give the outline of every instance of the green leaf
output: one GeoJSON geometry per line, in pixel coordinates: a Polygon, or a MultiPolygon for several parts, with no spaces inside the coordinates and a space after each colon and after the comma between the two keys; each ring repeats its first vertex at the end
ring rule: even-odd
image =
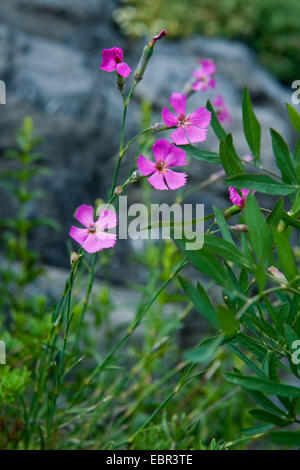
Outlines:
{"type": "Polygon", "coordinates": [[[243,96],[243,102],[242,106],[243,112],[243,117],[244,133],[246,137],[249,146],[252,151],[256,161],[260,160],[261,131],[261,127],[254,113],[250,96],[248,89],[245,86],[243,96]]]}
{"type": "Polygon", "coordinates": [[[269,255],[271,251],[273,239],[271,230],[259,208],[258,204],[256,200],[252,194],[249,194],[246,201],[245,216],[245,221],[248,228],[251,242],[253,249],[257,256],[258,260],[263,262],[267,261],[269,255]]]}
{"type": "Polygon", "coordinates": [[[292,250],[290,243],[285,233],[281,232],[281,233],[273,229],[273,234],[277,248],[281,269],[288,280],[291,280],[295,278],[297,274],[297,269],[296,267],[292,250]]]}
{"type": "Polygon", "coordinates": [[[190,299],[193,303],[198,312],[210,322],[214,327],[219,328],[220,326],[217,315],[203,287],[199,284],[197,285],[197,289],[188,281],[183,278],[184,277],[179,276],[180,282],[186,294],[190,299]]]}
{"type": "Polygon", "coordinates": [[[299,183],[300,179],[300,138],[298,141],[294,155],[295,168],[297,180],[299,183]]]}
{"type": "Polygon", "coordinates": [[[223,140],[226,138],[227,134],[221,125],[219,121],[212,105],[208,99],[206,106],[206,107],[212,114],[211,125],[216,135],[219,139],[219,140],[223,140]]]}
{"type": "Polygon", "coordinates": [[[249,265],[248,260],[239,250],[235,245],[227,241],[213,235],[206,235],[204,242],[204,247],[208,250],[215,254],[219,255],[225,259],[231,261],[236,264],[243,267],[243,266],[247,267],[251,270],[252,265],[249,265]]]}
{"type": "Polygon", "coordinates": [[[241,351],[235,346],[232,344],[227,344],[227,345],[234,353],[235,354],[257,375],[260,377],[261,377],[265,378],[265,374],[259,369],[255,363],[251,360],[241,351]]]}
{"type": "Polygon", "coordinates": [[[220,146],[219,151],[221,160],[224,170],[228,176],[232,176],[241,174],[245,172],[245,170],[241,162],[234,149],[231,135],[228,135],[225,140],[220,140],[220,146]]]}
{"type": "Polygon", "coordinates": [[[258,341],[250,337],[243,334],[239,334],[233,338],[230,342],[229,344],[233,344],[234,345],[236,344],[242,347],[255,355],[259,361],[262,361],[265,356],[266,352],[267,351],[265,347],[261,345],[258,341]]]}
{"type": "Polygon", "coordinates": [[[250,435],[250,436],[258,434],[263,434],[271,430],[274,426],[270,424],[265,424],[267,425],[259,425],[243,429],[240,432],[245,435],[250,435]]]}
{"type": "Polygon", "coordinates": [[[290,431],[274,431],[269,434],[269,436],[273,443],[278,444],[290,446],[300,446],[300,431],[294,431],[296,432],[290,431]]]}
{"type": "Polygon", "coordinates": [[[271,134],[273,151],[276,159],[277,166],[281,172],[282,178],[285,183],[292,184],[297,182],[295,175],[295,170],[293,162],[291,156],[290,151],[286,143],[279,133],[272,129],[270,131],[271,134]]]}
{"type": "Polygon", "coordinates": [[[196,363],[201,363],[208,362],[213,359],[215,354],[219,347],[223,344],[224,340],[224,336],[225,335],[221,334],[214,337],[206,339],[200,343],[200,345],[194,349],[186,352],[184,355],[185,359],[191,362],[196,363]]]}
{"type": "Polygon", "coordinates": [[[268,215],[267,220],[268,224],[276,228],[281,219],[284,211],[284,199],[282,198],[280,198],[276,203],[270,214],[268,215]]]}
{"type": "Polygon", "coordinates": [[[231,383],[235,384],[247,389],[263,392],[268,394],[295,398],[300,397],[300,388],[295,387],[291,385],[285,384],[280,383],[266,379],[255,377],[243,376],[239,374],[229,373],[225,374],[225,378],[231,383]]]}
{"type": "Polygon", "coordinates": [[[300,134],[300,115],[295,108],[290,105],[291,104],[286,103],[286,105],[288,112],[290,120],[295,130],[300,134]]]}
{"type": "Polygon", "coordinates": [[[281,418],[274,414],[264,410],[258,409],[254,409],[249,411],[249,413],[257,419],[264,422],[272,424],[277,426],[284,427],[290,424],[292,422],[281,418]]]}
{"type": "Polygon", "coordinates": [[[178,147],[182,148],[187,154],[187,155],[197,160],[204,161],[205,161],[212,164],[220,164],[221,160],[219,154],[205,150],[200,149],[192,145],[188,144],[189,145],[183,145],[178,147]]]}
{"type": "Polygon", "coordinates": [[[185,254],[188,259],[198,270],[206,275],[213,280],[218,284],[230,290],[234,288],[231,281],[228,276],[223,266],[220,262],[216,257],[212,255],[203,248],[202,250],[185,250],[185,239],[176,239],[175,242],[185,254]]]}
{"type": "Polygon", "coordinates": [[[295,192],[300,189],[300,185],[290,185],[276,181],[267,175],[252,174],[243,175],[233,176],[224,180],[225,184],[228,186],[232,186],[236,188],[243,189],[255,190],[258,192],[273,195],[286,196],[291,194],[295,192]]]}
{"type": "Polygon", "coordinates": [[[233,312],[224,306],[220,305],[217,312],[218,316],[218,319],[222,329],[227,336],[231,336],[235,333],[237,332],[239,325],[238,321],[234,318],[234,316],[233,312]]]}
{"type": "Polygon", "coordinates": [[[215,214],[217,222],[221,232],[223,239],[230,243],[234,244],[231,235],[230,230],[228,226],[225,218],[223,213],[217,206],[213,206],[213,210],[215,214]]]}

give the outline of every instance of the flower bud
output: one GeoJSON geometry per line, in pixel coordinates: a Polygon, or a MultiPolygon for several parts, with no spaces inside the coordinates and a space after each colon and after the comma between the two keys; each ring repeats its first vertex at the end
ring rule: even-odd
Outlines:
{"type": "Polygon", "coordinates": [[[121,93],[123,92],[124,88],[125,81],[124,77],[117,73],[117,86],[121,93]]]}
{"type": "Polygon", "coordinates": [[[114,192],[115,195],[117,196],[121,194],[123,190],[124,189],[120,186],[116,186],[114,192]]]}
{"type": "Polygon", "coordinates": [[[145,70],[150,59],[153,53],[155,42],[165,36],[168,32],[166,30],[162,30],[158,35],[154,36],[152,40],[144,47],[143,52],[135,72],[135,82],[136,84],[140,82],[143,78],[145,70]]]}
{"type": "Polygon", "coordinates": [[[75,252],[73,251],[71,254],[70,258],[70,262],[72,269],[75,266],[80,256],[81,255],[79,255],[75,252]]]}
{"type": "Polygon", "coordinates": [[[287,283],[287,280],[284,274],[277,269],[276,267],[272,266],[271,266],[267,268],[267,272],[273,276],[278,280],[284,283],[284,284],[287,283]]]}
{"type": "Polygon", "coordinates": [[[238,224],[232,227],[232,229],[236,230],[234,231],[243,232],[248,232],[248,228],[247,225],[243,224],[238,224]]]}

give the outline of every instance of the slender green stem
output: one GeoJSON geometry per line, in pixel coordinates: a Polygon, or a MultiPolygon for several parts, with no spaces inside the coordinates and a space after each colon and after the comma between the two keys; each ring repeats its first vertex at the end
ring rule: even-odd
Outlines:
{"type": "Polygon", "coordinates": [[[78,350],[79,345],[80,337],[84,322],[85,316],[87,309],[92,289],[94,281],[95,273],[96,255],[94,254],[93,253],[92,258],[90,272],[88,284],[84,301],[79,322],[77,329],[76,336],[74,344],[74,351],[78,350]]]}
{"type": "Polygon", "coordinates": [[[124,335],[114,346],[102,361],[97,366],[94,370],[84,382],[78,391],[74,398],[73,404],[75,402],[85,387],[89,386],[94,379],[105,367],[116,351],[120,349],[121,347],[134,332],[140,324],[147,313],[153,304],[162,292],[180,271],[182,269],[190,263],[184,257],[174,268],[172,272],[166,281],[162,285],[155,294],[146,305],[144,309],[139,313],[137,315],[132,324],[124,335]]]}

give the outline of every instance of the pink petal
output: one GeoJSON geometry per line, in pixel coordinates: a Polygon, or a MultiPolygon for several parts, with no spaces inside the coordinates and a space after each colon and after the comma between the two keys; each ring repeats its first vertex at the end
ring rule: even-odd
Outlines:
{"type": "Polygon", "coordinates": [[[186,103],[187,95],[183,95],[183,94],[179,92],[174,92],[170,98],[170,101],[171,105],[177,114],[181,115],[185,115],[186,107],[186,103]]]}
{"type": "Polygon", "coordinates": [[[211,78],[208,83],[208,88],[213,88],[213,90],[216,86],[216,80],[213,78],[211,78]]]}
{"type": "Polygon", "coordinates": [[[204,107],[200,107],[195,111],[190,114],[189,119],[189,120],[193,126],[196,126],[201,128],[205,128],[209,126],[211,121],[211,112],[209,111],[204,107]]]}
{"type": "Polygon", "coordinates": [[[196,91],[204,90],[205,91],[204,89],[205,85],[203,81],[200,80],[193,83],[193,90],[196,91]]]}
{"type": "Polygon", "coordinates": [[[181,127],[178,127],[171,135],[170,137],[176,145],[184,145],[189,144],[189,142],[186,136],[185,130],[181,127]]]}
{"type": "Polygon", "coordinates": [[[164,175],[158,171],[156,171],[148,180],[148,181],[155,189],[160,190],[168,190],[168,188],[165,183],[164,179],[164,175]]]}
{"type": "Polygon", "coordinates": [[[109,72],[116,70],[116,54],[115,49],[117,49],[118,48],[114,48],[110,49],[104,49],[102,53],[102,62],[100,66],[102,70],[109,72]]]}
{"type": "Polygon", "coordinates": [[[171,144],[168,140],[164,139],[158,139],[155,143],[152,148],[153,149],[153,153],[157,162],[163,161],[164,162],[166,161],[167,157],[168,154],[171,149],[171,144]]]}
{"type": "Polygon", "coordinates": [[[97,232],[98,234],[98,230],[110,229],[116,227],[117,223],[117,218],[116,214],[114,210],[110,210],[104,209],[101,212],[99,217],[95,224],[97,227],[97,232]]]}
{"type": "Polygon", "coordinates": [[[69,235],[71,237],[77,242],[80,244],[82,244],[86,239],[88,235],[88,231],[89,230],[80,228],[73,226],[72,226],[70,230],[69,235]]]}
{"type": "Polygon", "coordinates": [[[113,48],[112,49],[116,58],[121,62],[123,62],[123,50],[121,48],[115,47],[113,48]]]}
{"type": "Polygon", "coordinates": [[[219,107],[219,108],[224,106],[224,100],[222,96],[220,95],[219,95],[215,98],[214,98],[213,102],[212,102],[215,107],[219,107]]]}
{"type": "Polygon", "coordinates": [[[237,191],[234,187],[230,186],[229,189],[229,198],[232,203],[233,204],[240,207],[243,207],[243,201],[241,197],[237,191]]]}
{"type": "Polygon", "coordinates": [[[193,73],[192,73],[195,78],[197,78],[197,80],[201,80],[201,82],[203,78],[206,78],[206,76],[202,69],[200,68],[199,70],[199,68],[195,70],[194,69],[193,73]]]}
{"type": "Polygon", "coordinates": [[[75,214],[75,218],[83,225],[86,227],[90,227],[89,226],[94,224],[94,219],[93,215],[94,209],[93,211],[93,207],[94,206],[82,204],[77,210],[75,214]]]}
{"type": "Polygon", "coordinates": [[[100,232],[100,234],[95,233],[91,234],[90,233],[82,245],[82,248],[89,253],[94,253],[99,251],[105,248],[109,248],[114,246],[116,242],[116,234],[112,234],[104,232],[100,232]]]}
{"type": "MultiPolygon", "coordinates": [[[[243,195],[243,199],[245,200],[250,192],[250,190],[245,189],[241,189],[242,195],[243,195]]],[[[254,190],[253,193],[255,192],[254,190]]]]}
{"type": "Polygon", "coordinates": [[[121,62],[123,63],[118,63],[116,69],[117,67],[117,70],[118,74],[124,77],[128,77],[132,70],[125,62],[121,62]]]}
{"type": "Polygon", "coordinates": [[[201,62],[203,73],[207,76],[214,75],[216,71],[216,66],[214,62],[212,60],[208,59],[202,59],[201,62]]]}
{"type": "Polygon", "coordinates": [[[168,186],[171,190],[175,190],[185,185],[186,181],[187,175],[184,173],[175,172],[171,170],[168,170],[165,175],[165,179],[168,186]]]}
{"type": "Polygon", "coordinates": [[[144,176],[148,176],[154,172],[155,170],[155,163],[146,158],[142,155],[140,155],[137,161],[137,165],[139,169],[144,176]]]}
{"type": "Polygon", "coordinates": [[[187,164],[186,154],[183,150],[179,148],[172,144],[167,157],[167,161],[168,167],[179,166],[183,166],[187,164]]]}
{"type": "Polygon", "coordinates": [[[170,127],[176,126],[178,121],[178,119],[166,106],[162,111],[162,118],[166,125],[170,127]]]}
{"type": "Polygon", "coordinates": [[[200,128],[193,125],[186,129],[187,137],[187,139],[192,143],[202,142],[206,140],[207,134],[207,129],[203,128],[200,128]]]}

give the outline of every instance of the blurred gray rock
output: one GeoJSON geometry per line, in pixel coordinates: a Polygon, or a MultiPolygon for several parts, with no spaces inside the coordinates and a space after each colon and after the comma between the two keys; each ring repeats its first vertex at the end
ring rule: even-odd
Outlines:
{"type": "MultiPolygon", "coordinates": [[[[52,175],[40,177],[35,185],[43,187],[49,196],[31,207],[31,213],[54,218],[61,223],[62,231],[57,233],[44,229],[33,240],[33,245],[41,251],[44,262],[59,265],[67,265],[66,240],[74,211],[80,203],[93,203],[97,197],[106,198],[114,166],[120,131],[121,100],[112,75],[99,70],[102,48],[117,45],[124,48],[127,62],[133,67],[144,44],[136,44],[122,38],[111,19],[116,2],[112,0],[1,0],[0,39],[0,79],[5,80],[7,87],[7,104],[1,108],[0,123],[0,152],[13,146],[13,136],[23,116],[30,114],[35,121],[37,132],[45,138],[44,150],[45,164],[52,169],[52,175]]],[[[291,93],[285,89],[258,65],[253,55],[246,46],[223,40],[212,40],[195,37],[191,39],[171,42],[164,39],[157,44],[156,51],[143,81],[136,90],[137,99],[132,103],[128,121],[127,137],[139,131],[139,109],[141,100],[148,99],[153,105],[156,120],[161,120],[160,111],[168,102],[168,96],[174,91],[182,90],[200,56],[211,57],[217,62],[217,90],[213,93],[194,95],[191,109],[204,104],[207,98],[212,98],[218,92],[224,95],[233,118],[232,132],[240,155],[248,154],[248,148],[243,135],[240,104],[243,86],[247,84],[251,91],[257,114],[263,128],[263,157],[268,167],[272,168],[272,155],[268,127],[274,127],[292,144],[293,138],[286,117],[284,102],[289,101],[291,93]]],[[[207,203],[207,212],[211,203],[226,204],[224,185],[219,184],[195,197],[194,201],[207,203]]],[[[189,172],[191,182],[199,182],[218,167],[193,162],[189,172]]],[[[3,189],[0,193],[1,201],[0,216],[7,216],[14,208],[7,193],[3,189]]],[[[201,146],[214,150],[218,150],[218,142],[210,130],[209,139],[201,146]]],[[[125,272],[121,270],[122,260],[115,261],[116,280],[121,280],[125,272]]],[[[156,192],[155,199],[161,201],[174,195],[156,192]]],[[[119,181],[127,174],[129,167],[125,162],[119,181]]],[[[139,198],[139,191],[135,189],[130,198],[136,202],[139,198]]],[[[121,242],[119,248],[123,256],[125,242],[121,242]]],[[[134,148],[130,155],[134,158],[134,148]]]]}

